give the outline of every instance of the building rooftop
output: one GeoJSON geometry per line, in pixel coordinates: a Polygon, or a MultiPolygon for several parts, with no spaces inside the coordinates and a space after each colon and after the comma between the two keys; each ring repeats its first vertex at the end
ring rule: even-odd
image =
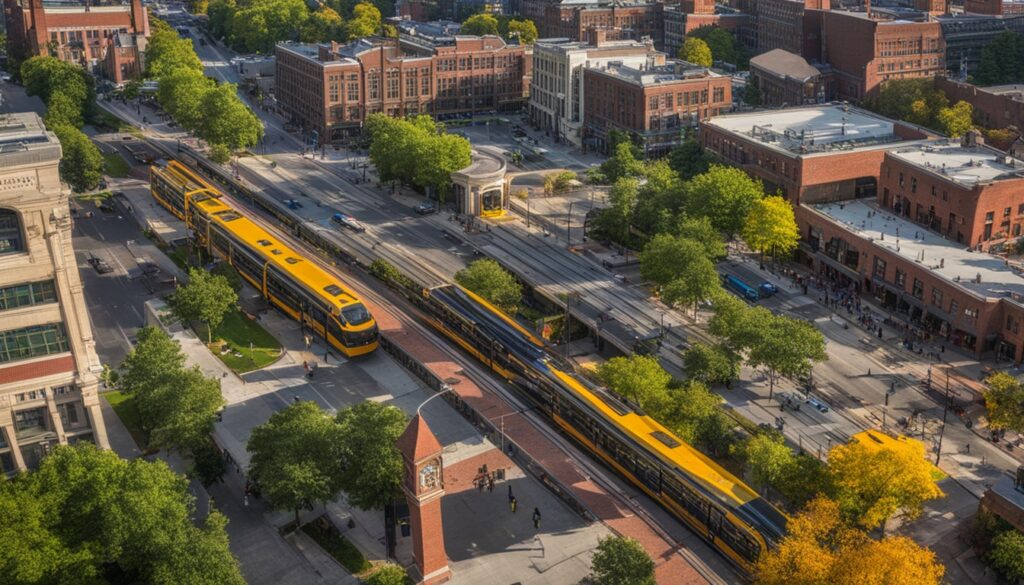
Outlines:
{"type": "Polygon", "coordinates": [[[633,40],[615,40],[603,41],[599,46],[595,46],[583,41],[577,41],[566,38],[550,38],[546,39],[538,39],[535,43],[535,48],[545,48],[549,49],[560,50],[567,53],[573,51],[592,51],[611,50],[625,48],[635,48],[648,47],[648,44],[641,41],[633,40]]]}
{"type": "Polygon", "coordinates": [[[946,179],[962,185],[971,186],[978,184],[1024,177],[1024,161],[1017,160],[1001,151],[983,146],[964,146],[946,141],[936,143],[915,145],[890,151],[889,155],[897,159],[941,175],[946,179]]]}
{"type": "Polygon", "coordinates": [[[767,112],[759,111],[713,117],[704,123],[759,141],[769,147],[782,151],[803,155],[886,147],[904,140],[895,131],[895,123],[891,120],[857,108],[839,104],[831,104],[789,108],[767,112]]]}
{"type": "Polygon", "coordinates": [[[750,59],[750,65],[782,77],[788,77],[800,80],[805,80],[822,75],[821,71],[807,62],[802,56],[780,49],[774,49],[750,59]]]}
{"type": "Polygon", "coordinates": [[[1010,97],[1012,99],[1016,101],[1024,101],[1024,85],[1018,84],[1010,84],[1010,85],[988,86],[990,87],[978,88],[984,91],[992,94],[1010,97]]]}
{"type": "Polygon", "coordinates": [[[721,77],[721,75],[702,67],[678,60],[672,60],[664,65],[647,67],[643,69],[617,64],[610,64],[606,67],[600,68],[588,68],[589,70],[614,77],[642,87],[649,87],[712,77],[721,77]]]}
{"type": "Polygon", "coordinates": [[[277,49],[281,50],[285,50],[313,62],[324,66],[340,64],[350,64],[358,62],[353,59],[346,59],[344,54],[339,59],[337,54],[335,59],[331,61],[324,61],[320,59],[319,54],[320,45],[309,43],[302,43],[291,41],[284,41],[277,43],[277,49]]]}
{"type": "Polygon", "coordinates": [[[1007,298],[1024,304],[1024,276],[1012,269],[1004,259],[986,253],[969,251],[964,245],[952,242],[937,234],[879,207],[874,201],[863,199],[805,206],[826,216],[856,235],[889,252],[926,267],[934,274],[980,297],[988,299],[1007,298]]]}
{"type": "Polygon", "coordinates": [[[59,160],[61,156],[60,143],[54,134],[46,129],[41,119],[36,113],[30,112],[0,115],[0,168],[17,166],[49,160],[59,160]]]}

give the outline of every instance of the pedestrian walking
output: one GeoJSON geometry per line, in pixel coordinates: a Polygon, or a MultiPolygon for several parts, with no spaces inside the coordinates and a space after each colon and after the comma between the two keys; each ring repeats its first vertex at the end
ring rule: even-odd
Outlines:
{"type": "Polygon", "coordinates": [[[310,369],[308,361],[304,361],[303,364],[304,371],[308,374],[310,369]]]}
{"type": "Polygon", "coordinates": [[[541,518],[541,513],[539,512],[539,508],[535,507],[532,517],[535,529],[539,529],[541,518]]]}
{"type": "Polygon", "coordinates": [[[249,504],[249,498],[247,493],[246,493],[243,498],[243,502],[245,507],[248,508],[249,504]]]}
{"type": "Polygon", "coordinates": [[[513,498],[513,492],[511,482],[508,486],[508,498],[510,503],[513,498]]]}
{"type": "Polygon", "coordinates": [[[486,480],[484,477],[480,477],[477,483],[479,492],[482,493],[486,485],[486,480]]]}
{"type": "Polygon", "coordinates": [[[972,444],[968,443],[966,445],[966,453],[970,454],[971,445],[972,444]]]}
{"type": "Polygon", "coordinates": [[[487,482],[488,492],[492,494],[494,489],[495,483],[495,481],[493,476],[489,476],[487,482]]]}
{"type": "Polygon", "coordinates": [[[509,501],[510,508],[513,513],[515,513],[517,508],[517,500],[514,495],[512,496],[509,501]]]}

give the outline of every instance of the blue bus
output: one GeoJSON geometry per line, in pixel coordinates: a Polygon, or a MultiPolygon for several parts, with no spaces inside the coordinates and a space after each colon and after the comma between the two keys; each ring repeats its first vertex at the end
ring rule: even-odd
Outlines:
{"type": "Polygon", "coordinates": [[[749,286],[739,278],[733,275],[724,275],[724,282],[725,287],[751,302],[757,302],[758,300],[772,296],[778,292],[777,286],[767,281],[762,283],[756,288],[749,286]]]}

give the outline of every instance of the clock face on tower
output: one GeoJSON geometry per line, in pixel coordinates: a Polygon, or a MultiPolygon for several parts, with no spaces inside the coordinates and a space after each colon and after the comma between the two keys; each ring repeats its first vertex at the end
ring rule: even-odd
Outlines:
{"type": "Polygon", "coordinates": [[[440,468],[436,461],[423,466],[419,473],[419,485],[420,491],[432,490],[440,487],[440,468]]]}

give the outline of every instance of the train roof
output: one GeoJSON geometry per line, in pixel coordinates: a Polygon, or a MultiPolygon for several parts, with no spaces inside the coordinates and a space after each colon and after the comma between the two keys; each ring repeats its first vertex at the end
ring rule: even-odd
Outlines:
{"type": "Polygon", "coordinates": [[[215,187],[177,161],[171,161],[163,168],[156,168],[157,172],[167,180],[175,183],[182,187],[185,192],[189,192],[201,190],[209,191],[211,195],[219,197],[220,193],[215,188],[215,187]]]}
{"type": "Polygon", "coordinates": [[[196,197],[191,200],[192,204],[200,206],[209,216],[229,230],[239,239],[283,271],[291,275],[311,292],[328,302],[331,306],[340,309],[361,302],[355,294],[337,279],[329,275],[314,263],[309,261],[274,237],[265,230],[217,198],[211,197],[196,197]]]}

